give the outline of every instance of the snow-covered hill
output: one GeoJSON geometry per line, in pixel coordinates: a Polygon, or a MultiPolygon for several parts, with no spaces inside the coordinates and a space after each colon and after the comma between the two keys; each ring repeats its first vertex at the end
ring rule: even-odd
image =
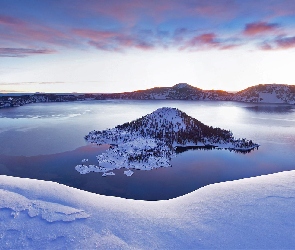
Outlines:
{"type": "Polygon", "coordinates": [[[116,94],[102,94],[96,98],[100,99],[147,99],[190,100],[234,101],[253,102],[274,103],[278,103],[295,104],[295,85],[269,84],[262,84],[250,87],[244,90],[240,91],[235,94],[220,90],[203,90],[185,83],[175,84],[173,87],[158,87],[150,89],[116,94]]]}
{"type": "Polygon", "coordinates": [[[230,100],[232,94],[224,91],[218,90],[208,90],[210,91],[199,89],[201,88],[194,87],[186,83],[180,83],[170,87],[157,87],[145,90],[140,90],[132,92],[119,93],[113,94],[102,94],[97,97],[97,99],[149,99],[154,100],[152,99],[171,100],[230,100]]]}
{"type": "Polygon", "coordinates": [[[247,152],[260,146],[250,140],[242,139],[235,139],[230,131],[205,125],[196,119],[189,116],[185,113],[175,108],[171,108],[163,107],[141,118],[134,121],[119,125],[114,128],[101,131],[92,131],[84,138],[90,142],[100,144],[108,144],[113,145],[104,153],[97,156],[99,166],[76,165],[76,170],[83,174],[91,172],[102,172],[104,176],[110,171],[121,167],[145,170],[150,170],[154,168],[170,166],[171,158],[175,156],[178,147],[200,147],[223,148],[247,152]]]}
{"type": "Polygon", "coordinates": [[[4,176],[0,176],[0,249],[293,249],[295,245],[294,229],[295,223],[295,171],[289,171],[270,175],[210,185],[178,198],[165,201],[137,201],[114,197],[108,197],[83,191],[52,182],[4,176]]]}
{"type": "Polygon", "coordinates": [[[272,84],[261,84],[251,87],[250,87],[235,94],[232,98],[233,101],[254,102],[273,103],[282,103],[295,104],[295,86],[288,85],[272,84]]]}

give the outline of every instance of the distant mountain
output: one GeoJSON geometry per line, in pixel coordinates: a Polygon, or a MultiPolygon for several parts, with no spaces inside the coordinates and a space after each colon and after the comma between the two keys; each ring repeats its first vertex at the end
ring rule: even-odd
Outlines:
{"type": "Polygon", "coordinates": [[[44,93],[19,95],[11,94],[5,94],[4,96],[0,96],[0,108],[15,107],[37,102],[64,102],[73,101],[94,100],[117,99],[149,100],[199,100],[232,101],[271,103],[276,103],[295,104],[295,85],[269,84],[262,84],[250,87],[236,93],[231,93],[220,90],[203,90],[185,83],[180,83],[170,87],[156,87],[149,89],[130,92],[104,94],[106,93],[96,94],[49,94],[44,93]]]}
{"type": "Polygon", "coordinates": [[[32,103],[57,102],[70,102],[75,101],[94,100],[96,96],[97,95],[91,94],[62,94],[40,93],[37,93],[33,94],[27,94],[19,95],[11,94],[7,94],[4,96],[0,96],[0,108],[18,107],[21,106],[32,103]]]}
{"type": "MultiPolygon", "coordinates": [[[[160,167],[170,167],[171,158],[178,152],[191,148],[208,148],[206,149],[221,148],[233,150],[245,153],[249,152],[255,148],[260,146],[250,140],[234,138],[230,131],[205,125],[196,119],[189,116],[185,113],[175,108],[171,108],[163,107],[139,119],[119,125],[114,128],[101,131],[92,131],[84,137],[89,142],[100,144],[108,144],[112,146],[104,153],[97,156],[99,166],[89,165],[91,166],[81,165],[77,165],[76,170],[83,174],[91,172],[102,172],[103,176],[112,175],[116,173],[108,172],[118,168],[132,168],[144,170],[149,170],[160,167]]],[[[132,171],[126,171],[126,175],[132,175],[132,171]]],[[[88,161],[84,159],[82,163],[88,161]]]]}
{"type": "Polygon", "coordinates": [[[233,95],[232,100],[235,101],[252,102],[275,103],[282,103],[295,104],[295,85],[270,84],[261,84],[259,85],[253,86],[241,91],[240,91],[233,95]]]}
{"type": "Polygon", "coordinates": [[[180,83],[170,87],[155,87],[150,89],[144,90],[140,90],[132,92],[117,93],[109,94],[101,94],[97,96],[97,99],[143,99],[178,100],[231,100],[233,94],[220,90],[203,90],[199,88],[190,85],[186,83],[180,83]]]}
{"type": "Polygon", "coordinates": [[[201,100],[232,101],[272,103],[278,103],[295,104],[295,85],[269,84],[264,84],[257,85],[235,93],[230,93],[225,91],[219,90],[203,90],[185,83],[180,83],[170,87],[157,87],[145,90],[140,90],[132,92],[117,93],[111,94],[103,94],[97,95],[96,99],[153,99],[176,100],[201,100]]]}

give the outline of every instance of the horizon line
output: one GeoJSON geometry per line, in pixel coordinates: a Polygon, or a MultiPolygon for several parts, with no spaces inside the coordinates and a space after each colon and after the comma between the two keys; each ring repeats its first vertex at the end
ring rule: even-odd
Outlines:
{"type": "MultiPolygon", "coordinates": [[[[15,95],[16,94],[112,94],[129,93],[139,91],[143,91],[155,88],[171,88],[179,84],[187,84],[189,86],[196,88],[198,88],[204,91],[224,91],[228,93],[236,93],[251,87],[262,85],[280,85],[295,86],[295,84],[286,84],[270,83],[264,84],[264,83],[253,85],[250,86],[243,89],[234,91],[233,90],[213,89],[215,88],[209,89],[204,89],[191,85],[187,83],[180,83],[176,84],[172,85],[174,86],[155,86],[150,88],[144,89],[138,89],[129,91],[117,92],[75,92],[77,91],[69,92],[46,92],[42,91],[31,92],[19,91],[15,91],[11,90],[11,91],[0,90],[0,94],[6,95],[11,94],[15,95]]],[[[40,83],[38,82],[30,82],[33,83],[40,83]]],[[[10,83],[6,83],[7,86],[10,83]]]]}

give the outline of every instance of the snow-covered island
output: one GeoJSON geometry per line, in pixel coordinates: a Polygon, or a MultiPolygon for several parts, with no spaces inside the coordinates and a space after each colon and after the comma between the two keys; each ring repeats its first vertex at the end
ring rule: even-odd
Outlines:
{"type": "MultiPolygon", "coordinates": [[[[258,144],[246,139],[236,139],[230,131],[205,125],[196,119],[189,116],[178,109],[174,108],[163,107],[139,119],[119,125],[114,128],[101,131],[92,131],[84,137],[88,142],[100,144],[109,144],[110,148],[104,153],[96,157],[100,166],[90,165],[84,165],[85,159],[82,164],[74,168],[82,174],[93,172],[102,172],[103,176],[110,175],[114,175],[114,173],[109,171],[122,168],[130,169],[149,170],[161,167],[171,167],[170,161],[176,154],[178,149],[183,149],[195,147],[206,148],[221,148],[244,152],[248,152],[260,146],[258,144]]],[[[130,171],[123,172],[129,177],[134,173],[130,171]]]]}

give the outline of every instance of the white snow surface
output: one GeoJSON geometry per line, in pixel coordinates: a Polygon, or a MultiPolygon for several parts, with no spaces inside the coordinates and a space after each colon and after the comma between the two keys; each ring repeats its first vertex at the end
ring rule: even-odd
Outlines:
{"type": "Polygon", "coordinates": [[[82,164],[83,165],[78,165],[74,168],[81,174],[86,174],[92,172],[100,172],[105,173],[108,169],[94,165],[89,165],[89,166],[82,164]]]}
{"type": "Polygon", "coordinates": [[[295,243],[295,171],[288,171],[275,174],[209,185],[186,195],[168,201],[137,201],[114,197],[108,197],[83,191],[52,182],[5,176],[0,176],[0,249],[7,249],[152,249],[255,249],[294,249],[295,243]]]}
{"type": "Polygon", "coordinates": [[[131,170],[126,170],[128,171],[124,171],[124,174],[129,177],[133,175],[134,172],[131,170]]]}
{"type": "Polygon", "coordinates": [[[112,176],[116,174],[113,172],[105,172],[105,174],[104,172],[102,176],[105,176],[103,177],[108,176],[112,176]]]}
{"type": "Polygon", "coordinates": [[[265,93],[261,92],[263,93],[259,93],[259,97],[261,101],[259,102],[270,103],[284,103],[284,101],[283,100],[278,98],[275,92],[271,93],[265,93]]]}

